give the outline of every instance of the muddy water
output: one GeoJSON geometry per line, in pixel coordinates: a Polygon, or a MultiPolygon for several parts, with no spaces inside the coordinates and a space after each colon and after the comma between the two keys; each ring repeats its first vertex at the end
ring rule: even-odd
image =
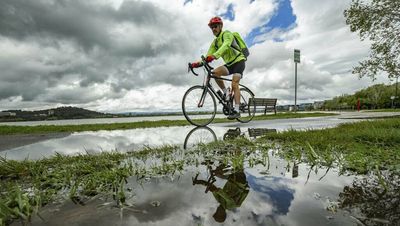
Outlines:
{"type": "Polygon", "coordinates": [[[134,177],[130,178],[126,187],[126,192],[131,195],[127,201],[128,207],[118,208],[112,199],[94,199],[83,205],[77,205],[69,201],[58,204],[54,204],[42,210],[40,214],[44,220],[37,218],[33,218],[33,225],[170,225],[233,225],[357,225],[357,220],[352,212],[339,209],[337,201],[344,188],[350,186],[357,177],[353,176],[340,176],[336,170],[323,168],[316,169],[304,164],[297,165],[275,157],[271,153],[269,166],[246,167],[241,171],[232,172],[230,167],[219,163],[213,165],[208,168],[204,164],[197,167],[191,166],[179,175],[171,176],[164,176],[139,180],[134,177]]]}

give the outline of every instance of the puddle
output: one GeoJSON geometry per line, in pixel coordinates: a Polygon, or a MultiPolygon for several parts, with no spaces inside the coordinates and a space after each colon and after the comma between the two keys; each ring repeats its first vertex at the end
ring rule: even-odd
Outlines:
{"type": "Polygon", "coordinates": [[[96,153],[106,151],[116,151],[125,152],[139,150],[145,147],[158,147],[164,145],[173,145],[182,146],[185,148],[189,148],[200,143],[208,143],[213,141],[220,140],[233,135],[243,135],[253,137],[261,135],[263,129],[252,129],[252,133],[249,129],[243,129],[240,132],[240,128],[232,129],[217,127],[196,127],[188,126],[186,127],[168,127],[122,130],[86,132],[73,133],[70,135],[59,138],[55,138],[56,136],[50,137],[36,143],[14,148],[0,152],[0,156],[13,160],[19,160],[30,159],[35,160],[53,156],[57,153],[64,155],[72,155],[90,153],[96,153]]]}
{"type": "Polygon", "coordinates": [[[352,176],[339,176],[336,170],[326,172],[326,168],[312,169],[307,164],[292,164],[276,157],[271,152],[269,169],[263,166],[249,167],[233,172],[230,166],[219,163],[208,166],[192,167],[179,175],[171,176],[163,176],[149,179],[137,180],[135,176],[130,178],[126,186],[126,191],[132,195],[126,202],[129,207],[120,208],[116,207],[112,199],[108,200],[95,199],[83,205],[75,205],[71,201],[45,208],[40,214],[45,221],[35,217],[31,225],[40,225],[44,224],[55,225],[219,225],[223,223],[227,225],[357,225],[357,221],[350,213],[339,208],[337,198],[347,190],[358,177],[352,176]]]}

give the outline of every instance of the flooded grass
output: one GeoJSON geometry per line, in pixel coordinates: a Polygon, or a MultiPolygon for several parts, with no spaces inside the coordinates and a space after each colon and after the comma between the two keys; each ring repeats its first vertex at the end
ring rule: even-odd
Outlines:
{"type": "Polygon", "coordinates": [[[80,204],[97,195],[111,195],[119,206],[124,204],[126,197],[124,187],[128,177],[135,175],[139,177],[149,177],[157,175],[163,175],[174,172],[182,169],[182,162],[171,156],[171,152],[178,147],[168,146],[154,149],[146,148],[139,152],[125,153],[111,152],[113,153],[104,152],[98,155],[89,155],[67,156],[58,155],[52,158],[35,161],[17,161],[1,159],[0,166],[0,178],[2,182],[0,188],[0,225],[7,224],[13,219],[20,219],[28,222],[33,213],[37,213],[37,209],[50,203],[59,200],[71,199],[75,203],[80,204]],[[159,164],[154,163],[149,164],[150,159],[155,159],[159,164]]]}
{"type": "MultiPolygon", "coordinates": [[[[305,131],[289,131],[275,134],[270,133],[258,139],[254,140],[241,136],[223,141],[218,141],[208,144],[203,144],[189,150],[183,150],[176,146],[166,146],[158,148],[145,148],[140,151],[124,153],[112,152],[103,152],[99,154],[70,156],[57,155],[51,158],[34,161],[17,161],[0,159],[0,225],[6,225],[18,220],[28,222],[39,213],[41,209],[54,203],[70,200],[79,205],[83,205],[91,200],[103,197],[112,198],[119,209],[134,207],[126,200],[135,200],[135,195],[129,182],[134,176],[139,184],[154,178],[182,175],[188,170],[201,172],[211,166],[230,166],[222,169],[243,174],[243,170],[258,167],[262,169],[262,174],[267,175],[272,171],[271,160],[277,157],[284,160],[288,171],[293,165],[293,175],[296,166],[304,164],[308,170],[307,182],[313,172],[322,171],[321,179],[333,169],[339,169],[339,175],[368,175],[364,177],[357,177],[352,184],[344,187],[336,202],[331,202],[326,209],[333,212],[340,208],[349,211],[355,222],[366,225],[387,225],[400,222],[399,204],[400,146],[400,119],[388,119],[347,124],[332,129],[305,131]],[[359,210],[363,214],[353,214],[353,209],[359,210]],[[378,205],[380,211],[374,211],[378,205]]],[[[152,206],[160,206],[159,201],[152,201],[152,206]]],[[[203,183],[196,177],[193,181],[203,183]]]]}
{"type": "Polygon", "coordinates": [[[340,166],[345,170],[352,170],[358,173],[364,173],[373,170],[377,167],[383,170],[385,169],[398,172],[400,168],[400,118],[370,121],[365,121],[356,123],[339,125],[339,127],[321,130],[313,130],[304,132],[300,131],[289,131],[281,133],[269,134],[258,140],[258,142],[274,141],[279,148],[283,150],[282,152],[291,157],[299,156],[303,153],[306,153],[308,163],[322,162],[327,165],[335,159],[340,159],[340,166]]]}
{"type": "MultiPolygon", "coordinates": [[[[49,133],[74,132],[88,131],[111,130],[131,129],[142,128],[166,127],[173,126],[184,126],[191,125],[185,120],[163,120],[159,121],[146,121],[127,123],[98,124],[70,125],[59,126],[53,125],[29,126],[14,126],[0,125],[0,135],[19,134],[49,133]]],[[[291,113],[279,113],[275,115],[258,115],[253,118],[253,120],[283,119],[290,118],[317,117],[331,116],[337,114],[327,113],[297,113],[299,114],[291,113]]],[[[219,119],[215,119],[212,123],[216,123],[233,122],[225,118],[221,118],[219,119]]]]}

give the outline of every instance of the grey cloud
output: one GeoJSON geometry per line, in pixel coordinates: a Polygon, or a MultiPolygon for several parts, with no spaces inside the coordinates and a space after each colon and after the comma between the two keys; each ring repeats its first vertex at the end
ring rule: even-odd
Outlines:
{"type": "Polygon", "coordinates": [[[71,0],[59,0],[55,1],[47,0],[28,1],[20,0],[2,0],[0,4],[0,40],[7,40],[0,47],[6,50],[0,53],[0,76],[1,82],[0,100],[20,96],[23,100],[36,101],[45,101],[53,103],[83,103],[101,98],[119,98],[126,91],[164,83],[177,85],[184,84],[188,80],[180,77],[185,71],[185,62],[181,60],[190,58],[181,54],[195,48],[191,35],[181,22],[176,22],[176,16],[169,13],[148,2],[132,1],[125,1],[118,10],[110,6],[71,0]],[[101,95],[85,95],[85,91],[89,93],[96,89],[96,85],[103,84],[111,88],[101,95]],[[60,84],[75,88],[67,89],[60,89],[60,84]],[[164,62],[170,58],[174,58],[173,62],[164,62]],[[12,56],[6,55],[8,51],[12,56]],[[56,93],[55,88],[59,89],[56,93]]]}
{"type": "MultiPolygon", "coordinates": [[[[51,37],[56,40],[63,39],[74,40],[84,49],[88,51],[96,46],[111,51],[120,50],[122,55],[142,56],[146,54],[154,56],[156,52],[151,46],[151,42],[158,37],[153,34],[142,37],[142,31],[153,31],[159,33],[161,32],[167,34],[172,29],[174,17],[168,14],[162,10],[147,2],[131,1],[125,1],[118,10],[115,9],[110,6],[92,4],[75,0],[67,0],[47,1],[41,0],[35,1],[13,0],[5,0],[0,3],[0,33],[1,35],[20,40],[26,40],[35,37],[38,39],[45,39],[51,37]],[[125,45],[120,43],[110,34],[110,30],[122,23],[126,23],[137,28],[138,45],[125,45]]],[[[163,51],[160,47],[157,51],[163,51]]],[[[47,42],[54,44],[54,42],[47,42]]]]}
{"type": "Polygon", "coordinates": [[[20,88],[18,89],[14,86],[10,86],[10,83],[2,82],[0,85],[0,100],[3,99],[10,98],[8,97],[16,96],[20,94],[21,90],[20,88]]]}
{"type": "Polygon", "coordinates": [[[45,86],[42,81],[34,80],[30,80],[25,83],[21,82],[20,81],[17,85],[5,82],[0,83],[0,99],[4,99],[9,98],[15,96],[21,96],[23,101],[31,101],[41,94],[42,94],[46,91],[42,88],[45,86]]]}
{"type": "Polygon", "coordinates": [[[154,24],[161,23],[165,25],[169,20],[168,15],[164,13],[153,5],[149,3],[144,2],[132,1],[124,1],[120,7],[119,11],[113,11],[112,15],[121,22],[124,21],[133,21],[138,24],[144,26],[154,26],[154,24]]]}
{"type": "Polygon", "coordinates": [[[42,37],[53,36],[53,38],[65,38],[77,40],[84,48],[89,48],[96,44],[102,46],[107,46],[109,41],[101,25],[102,22],[93,8],[88,5],[82,4],[78,1],[69,1],[65,0],[49,2],[50,1],[41,1],[5,0],[0,4],[0,16],[2,20],[0,27],[1,34],[12,38],[23,39],[33,36],[42,37]]]}
{"type": "Polygon", "coordinates": [[[54,90],[49,92],[50,95],[46,95],[38,98],[42,101],[51,103],[72,104],[80,104],[89,102],[94,101],[102,97],[101,95],[93,93],[86,89],[82,89],[78,88],[79,89],[64,89],[54,90]]]}

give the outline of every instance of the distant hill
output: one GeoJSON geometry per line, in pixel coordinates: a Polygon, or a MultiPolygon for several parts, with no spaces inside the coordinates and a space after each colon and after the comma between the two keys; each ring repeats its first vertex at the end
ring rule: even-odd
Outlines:
{"type": "Polygon", "coordinates": [[[106,114],[81,108],[66,106],[67,107],[62,107],[50,109],[34,111],[10,110],[5,111],[1,112],[3,116],[0,117],[0,121],[24,121],[47,120],[73,119],[95,118],[116,117],[118,116],[111,114],[106,114]]]}

